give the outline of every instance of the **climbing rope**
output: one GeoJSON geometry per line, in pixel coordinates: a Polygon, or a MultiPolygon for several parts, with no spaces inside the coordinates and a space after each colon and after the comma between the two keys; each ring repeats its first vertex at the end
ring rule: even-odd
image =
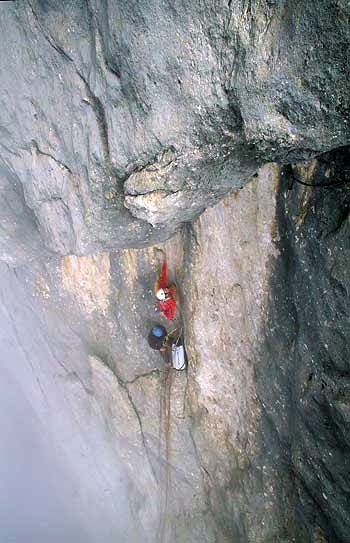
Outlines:
{"type": "Polygon", "coordinates": [[[162,372],[160,396],[159,433],[159,449],[158,453],[161,464],[159,506],[159,524],[157,538],[157,543],[165,543],[169,519],[168,516],[169,498],[171,487],[171,399],[173,376],[172,345],[178,346],[183,333],[182,318],[181,310],[177,302],[176,307],[178,314],[178,322],[173,323],[174,328],[168,333],[163,344],[166,349],[162,354],[162,372]],[[164,464],[161,462],[164,457],[164,464]]]}
{"type": "Polygon", "coordinates": [[[169,360],[169,350],[163,351],[162,375],[160,399],[159,435],[159,459],[164,452],[164,468],[160,478],[160,504],[159,509],[160,515],[159,520],[158,539],[158,543],[164,543],[167,524],[167,517],[170,485],[171,479],[170,467],[171,439],[171,399],[172,373],[172,367],[169,360]]]}
{"type": "Polygon", "coordinates": [[[335,186],[338,186],[343,184],[350,183],[350,179],[348,179],[336,182],[322,183],[318,183],[310,184],[312,183],[307,183],[298,179],[298,178],[293,175],[293,180],[302,185],[310,187],[329,188],[331,188],[335,186]]]}

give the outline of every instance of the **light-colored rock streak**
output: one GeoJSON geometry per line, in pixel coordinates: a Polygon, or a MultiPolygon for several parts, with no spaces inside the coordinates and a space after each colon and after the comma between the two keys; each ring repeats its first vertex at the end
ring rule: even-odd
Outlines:
{"type": "Polygon", "coordinates": [[[264,320],[264,309],[268,291],[268,282],[271,258],[276,254],[273,238],[275,230],[275,185],[278,174],[278,166],[268,165],[261,170],[258,178],[253,180],[244,190],[232,194],[215,207],[206,211],[194,226],[198,244],[192,255],[191,281],[186,286],[186,304],[190,317],[187,333],[187,345],[190,355],[190,395],[192,406],[196,409],[205,408],[206,413],[205,432],[210,434],[210,439],[219,447],[231,447],[244,453],[254,444],[254,431],[259,414],[254,381],[254,358],[259,340],[259,330],[264,320]]]}
{"type": "Polygon", "coordinates": [[[108,308],[110,291],[110,262],[108,253],[103,253],[90,256],[66,256],[61,259],[61,270],[62,284],[65,290],[79,302],[88,314],[97,311],[105,314],[108,308]]]}

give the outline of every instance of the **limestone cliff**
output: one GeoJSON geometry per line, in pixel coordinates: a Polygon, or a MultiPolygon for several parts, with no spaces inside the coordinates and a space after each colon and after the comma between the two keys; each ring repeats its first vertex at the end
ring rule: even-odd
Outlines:
{"type": "MultiPolygon", "coordinates": [[[[68,256],[12,270],[2,270],[3,365],[12,381],[19,383],[41,426],[53,472],[57,473],[52,452],[59,449],[64,481],[79,493],[73,500],[73,520],[67,526],[68,540],[79,540],[74,533],[85,533],[84,541],[158,541],[239,541],[246,542],[289,541],[318,541],[328,533],[330,541],[347,541],[348,527],[346,457],[348,453],[347,428],[347,301],[344,295],[348,286],[348,188],[343,184],[327,190],[300,186],[295,179],[309,183],[335,183],[344,179],[344,165],[348,164],[347,149],[287,169],[268,165],[243,189],[233,193],[164,245],[172,277],[179,284],[188,358],[188,372],[173,373],[164,368],[160,355],[151,351],[146,342],[148,328],[160,317],[153,313],[152,283],[158,268],[155,248],[122,250],[86,257],[68,256]],[[91,491],[94,495],[85,504],[80,496],[91,491]]],[[[59,486],[52,493],[68,495],[59,486]]],[[[45,529],[38,529],[38,537],[45,537],[45,529]]],[[[7,533],[18,533],[11,523],[7,533]]]]}
{"type": "Polygon", "coordinates": [[[0,540],[5,543],[115,543],[272,543],[349,543],[349,258],[349,107],[348,78],[349,12],[347,2],[275,2],[269,0],[189,3],[152,1],[148,2],[27,0],[0,4],[1,49],[0,204],[1,440],[0,540]],[[153,282],[159,270],[158,248],[167,253],[170,277],[179,287],[178,319],[182,322],[189,365],[185,372],[173,372],[147,343],[148,330],[156,321],[168,325],[154,310],[153,282]]]}
{"type": "Polygon", "coordinates": [[[312,3],[303,1],[242,0],[223,2],[208,0],[198,3],[147,1],[130,2],[105,0],[27,0],[1,4],[1,168],[1,258],[13,266],[48,254],[88,254],[128,247],[142,247],[170,236],[181,223],[191,220],[234,188],[241,187],[262,164],[273,161],[292,162],[350,143],[349,102],[349,14],[347,2],[341,0],[312,3]]]}

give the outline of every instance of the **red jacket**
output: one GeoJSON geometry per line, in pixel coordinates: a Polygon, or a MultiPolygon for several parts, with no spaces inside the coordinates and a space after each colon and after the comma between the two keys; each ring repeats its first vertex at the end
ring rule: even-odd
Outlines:
{"type": "MultiPolygon", "coordinates": [[[[167,297],[164,301],[158,301],[158,306],[162,315],[169,320],[173,319],[175,313],[176,305],[176,301],[170,292],[167,297]]],[[[161,272],[159,279],[157,283],[157,289],[161,288],[166,289],[167,287],[167,265],[165,259],[162,265],[161,272]]]]}
{"type": "Polygon", "coordinates": [[[163,301],[159,301],[158,303],[161,314],[167,319],[169,320],[173,319],[175,312],[176,306],[176,302],[174,298],[170,296],[163,301]]]}

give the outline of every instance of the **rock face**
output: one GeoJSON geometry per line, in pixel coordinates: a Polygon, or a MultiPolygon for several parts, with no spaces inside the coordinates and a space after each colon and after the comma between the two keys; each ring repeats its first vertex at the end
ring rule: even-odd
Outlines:
{"type": "Polygon", "coordinates": [[[203,467],[208,501],[221,532],[218,540],[262,542],[271,541],[340,542],[349,541],[348,468],[349,441],[347,436],[348,420],[349,254],[349,147],[310,161],[282,168],[266,167],[259,172],[258,181],[205,213],[195,224],[188,270],[188,346],[192,362],[189,369],[189,402],[192,415],[192,430],[200,463],[203,467]],[[276,212],[274,216],[273,185],[278,179],[276,212]],[[326,185],[326,188],[313,188],[299,183],[326,185]]]}
{"type": "Polygon", "coordinates": [[[257,439],[261,413],[255,376],[258,365],[267,300],[271,263],[278,253],[274,242],[277,235],[276,212],[276,192],[279,181],[279,168],[274,164],[263,168],[255,179],[243,190],[236,192],[212,209],[206,211],[194,225],[191,248],[187,256],[188,261],[185,287],[187,336],[187,347],[190,354],[189,381],[189,400],[192,417],[192,430],[199,462],[202,467],[209,505],[213,514],[219,541],[268,541],[281,535],[278,525],[283,523],[279,508],[280,493],[275,487],[281,479],[262,457],[257,439]]]}
{"type": "MultiPolygon", "coordinates": [[[[348,436],[349,420],[349,260],[350,256],[349,225],[349,147],[323,156],[319,160],[282,169],[282,188],[278,205],[279,214],[280,256],[277,261],[271,287],[265,345],[257,374],[258,387],[263,391],[261,397],[269,424],[272,439],[278,439],[297,490],[297,515],[299,522],[317,524],[327,533],[331,542],[349,541],[349,473],[348,458],[350,445],[348,436]],[[315,189],[297,184],[296,179],[309,183],[331,184],[340,182],[328,189],[315,189]],[[277,383],[279,398],[278,403],[271,382],[277,383]],[[285,417],[281,417],[282,405],[289,406],[285,417]]],[[[313,540],[318,541],[316,529],[313,540]]]]}
{"type": "Polygon", "coordinates": [[[349,252],[348,231],[349,187],[344,184],[327,189],[305,187],[296,182],[335,184],[348,176],[349,149],[343,149],[314,160],[281,168],[275,164],[264,166],[244,189],[235,191],[162,246],[167,253],[171,277],[180,287],[180,309],[184,325],[189,365],[187,372],[172,373],[146,343],[148,328],[160,318],[152,312],[153,298],[150,292],[159,264],[156,249],[128,249],[91,256],[66,256],[13,269],[3,266],[1,285],[2,380],[6,385],[6,410],[2,411],[6,445],[2,452],[7,487],[19,488],[0,507],[2,540],[26,542],[30,533],[38,542],[47,540],[88,541],[168,541],[265,543],[269,541],[348,542],[348,385],[347,333],[349,252]],[[25,439],[37,461],[31,463],[30,472],[38,475],[34,484],[16,442],[17,433],[25,439]],[[6,421],[8,411],[16,426],[15,435],[6,421]],[[20,419],[28,430],[26,438],[16,421],[20,419]],[[28,503],[28,489],[35,499],[28,503]]]}
{"type": "Polygon", "coordinates": [[[192,3],[30,0],[1,3],[0,250],[1,387],[0,538],[5,543],[45,542],[206,543],[345,543],[349,541],[349,301],[349,68],[349,12],[347,2],[275,2],[266,0],[192,3]],[[166,251],[171,280],[180,287],[176,323],[183,325],[188,357],[188,371],[176,373],[147,344],[147,332],[156,321],[169,326],[153,309],[152,287],[160,266],[158,248],[166,251]]]}
{"type": "Polygon", "coordinates": [[[169,237],[181,223],[191,220],[233,188],[241,186],[259,166],[272,160],[287,162],[308,157],[349,142],[349,16],[347,4],[342,0],[315,4],[241,0],[224,4],[206,0],[199,6],[151,1],[132,4],[124,2],[29,0],[22,2],[10,2],[1,4],[1,176],[2,180],[1,223],[2,227],[1,258],[12,265],[39,258],[47,251],[59,254],[85,254],[132,246],[143,246],[169,237]]]}

